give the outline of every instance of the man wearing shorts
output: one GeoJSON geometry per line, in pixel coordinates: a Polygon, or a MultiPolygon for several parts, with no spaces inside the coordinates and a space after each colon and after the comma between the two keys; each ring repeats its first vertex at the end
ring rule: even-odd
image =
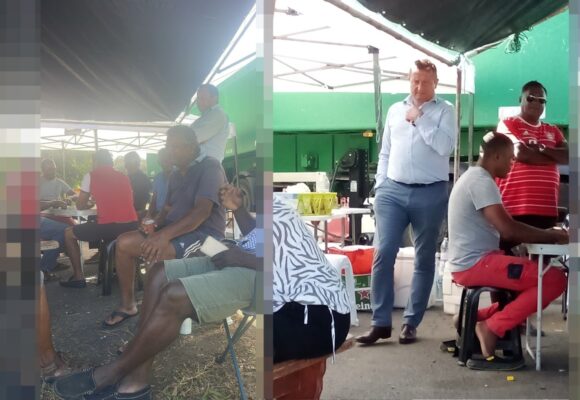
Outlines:
{"type": "Polygon", "coordinates": [[[65,233],[65,249],[70,258],[74,274],[66,281],[59,282],[63,287],[82,288],[86,287],[86,281],[81,266],[79,240],[90,242],[102,240],[109,241],[115,240],[122,233],[138,229],[137,215],[133,207],[133,196],[129,178],[113,168],[113,160],[109,151],[102,149],[96,152],[93,158],[93,170],[84,176],[81,184],[80,193],[76,202],[76,207],[80,210],[92,208],[89,198],[93,197],[97,206],[97,223],[85,223],[66,228],[65,233]]]}
{"type": "Polygon", "coordinates": [[[116,266],[121,292],[121,305],[102,323],[105,329],[114,327],[138,313],[135,301],[134,292],[135,264],[140,257],[150,266],[159,261],[185,258],[194,256],[207,236],[212,236],[219,240],[223,239],[225,228],[225,213],[218,197],[219,190],[226,182],[225,172],[217,159],[201,154],[195,133],[191,128],[184,126],[173,126],[167,132],[166,148],[176,167],[169,179],[168,192],[165,206],[155,219],[156,231],[147,235],[141,231],[133,231],[120,236],[117,241],[115,258],[116,266]]]}
{"type": "Polygon", "coordinates": [[[151,399],[151,388],[150,384],[152,367],[155,356],[175,340],[183,320],[189,317],[201,324],[221,321],[238,309],[247,307],[253,302],[256,272],[262,263],[255,255],[256,239],[256,222],[243,206],[241,192],[230,185],[220,189],[219,198],[224,206],[233,210],[238,225],[245,236],[237,245],[212,257],[197,257],[157,262],[149,271],[137,334],[118,359],[109,364],[83,371],[57,380],[54,387],[55,393],[62,398],[76,398],[84,394],[92,399],[123,399],[142,400],[151,399]]]}

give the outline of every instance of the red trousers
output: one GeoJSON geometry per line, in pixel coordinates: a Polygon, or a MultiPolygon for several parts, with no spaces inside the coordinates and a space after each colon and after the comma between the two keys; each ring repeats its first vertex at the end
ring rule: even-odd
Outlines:
{"type": "MultiPolygon", "coordinates": [[[[537,299],[538,267],[537,262],[529,259],[504,255],[500,250],[485,256],[468,270],[452,273],[454,281],[463,286],[488,286],[507,289],[518,292],[517,298],[498,312],[498,304],[494,303],[489,307],[478,311],[478,320],[484,320],[491,331],[499,337],[503,337],[505,333],[522,323],[526,318],[537,310],[537,299]],[[508,268],[510,264],[523,264],[521,275],[517,278],[508,276],[508,268]]],[[[560,269],[552,268],[544,274],[542,292],[542,308],[546,307],[563,293],[567,284],[566,276],[560,269]]]]}

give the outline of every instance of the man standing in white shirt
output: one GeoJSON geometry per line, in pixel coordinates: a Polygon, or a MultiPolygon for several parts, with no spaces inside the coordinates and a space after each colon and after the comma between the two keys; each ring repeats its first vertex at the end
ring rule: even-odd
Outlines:
{"type": "Polygon", "coordinates": [[[394,293],[394,265],[404,231],[408,224],[412,225],[416,254],[410,296],[404,313],[402,329],[398,339],[402,345],[416,341],[416,329],[423,317],[433,284],[437,241],[447,205],[448,198],[449,156],[453,150],[457,132],[453,106],[448,102],[436,96],[435,91],[438,82],[436,66],[428,60],[417,60],[410,72],[410,94],[406,99],[391,106],[387,114],[376,178],[374,207],[376,219],[375,252],[372,274],[372,329],[366,334],[355,339],[360,343],[368,345],[391,336],[394,293]]]}
{"type": "Polygon", "coordinates": [[[195,131],[201,150],[201,154],[215,158],[222,163],[223,160],[229,132],[229,122],[228,117],[224,111],[218,103],[219,99],[219,93],[217,87],[210,84],[202,84],[197,91],[197,106],[202,115],[190,127],[195,131]]]}

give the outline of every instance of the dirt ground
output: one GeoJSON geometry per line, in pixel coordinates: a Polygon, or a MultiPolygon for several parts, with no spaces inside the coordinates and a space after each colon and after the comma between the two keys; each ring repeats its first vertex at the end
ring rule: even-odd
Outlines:
{"type": "MultiPolygon", "coordinates": [[[[47,295],[51,313],[53,338],[56,349],[64,353],[75,368],[82,368],[104,364],[115,359],[117,349],[123,342],[132,339],[138,319],[133,318],[114,330],[101,329],[101,321],[117,306],[119,299],[119,290],[115,280],[112,296],[101,296],[101,286],[96,285],[97,263],[85,265],[88,287],[84,289],[62,288],[57,281],[46,282],[47,295]]],[[[154,399],[165,400],[197,399],[216,400],[239,398],[238,387],[230,356],[221,365],[213,361],[216,355],[225,349],[226,341],[223,325],[217,324],[193,328],[192,335],[180,335],[172,345],[158,356],[155,362],[152,382],[154,399]]],[[[252,326],[236,346],[236,352],[244,380],[247,393],[250,398],[255,398],[256,369],[255,348],[255,328],[252,326]]],[[[46,400],[58,399],[50,386],[44,384],[41,399],[46,400]]],[[[70,269],[56,273],[63,279],[68,278],[71,273],[70,269]]],[[[235,329],[241,317],[237,315],[233,317],[234,323],[231,328],[235,329]]],[[[137,297],[140,301],[144,292],[137,292],[137,297]]],[[[58,261],[67,264],[69,259],[64,258],[58,261]]]]}

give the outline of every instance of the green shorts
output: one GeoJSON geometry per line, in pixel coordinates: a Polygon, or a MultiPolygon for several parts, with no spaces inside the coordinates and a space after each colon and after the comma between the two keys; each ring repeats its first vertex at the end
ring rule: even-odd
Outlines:
{"type": "Polygon", "coordinates": [[[233,314],[238,310],[248,307],[252,302],[255,291],[255,270],[241,267],[229,267],[219,270],[214,266],[209,257],[193,257],[191,258],[169,260],[164,262],[166,276],[169,281],[179,279],[182,283],[197,315],[201,324],[218,322],[233,314]]]}

